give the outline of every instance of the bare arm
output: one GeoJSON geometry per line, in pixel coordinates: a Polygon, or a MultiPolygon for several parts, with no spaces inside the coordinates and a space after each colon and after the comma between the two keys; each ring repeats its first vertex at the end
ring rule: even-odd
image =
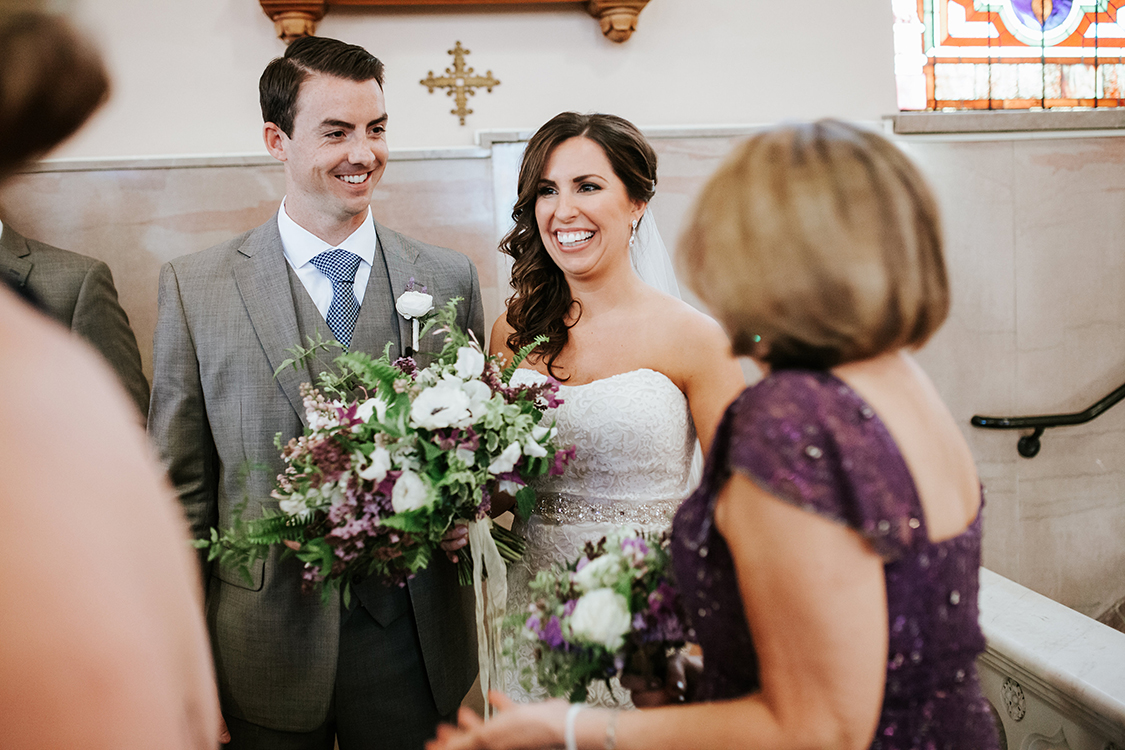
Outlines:
{"type": "Polygon", "coordinates": [[[197,576],[180,510],[150,452],[134,408],[100,357],[0,289],[0,392],[14,394],[0,414],[0,507],[7,531],[0,558],[7,579],[0,590],[0,733],[4,748],[76,747],[112,750],[151,748],[156,737],[162,747],[191,750],[215,747],[219,710],[197,576]]]}
{"type": "MultiPolygon", "coordinates": [[[[881,709],[887,642],[887,614],[882,560],[851,530],[774,498],[744,476],[734,475],[717,500],[716,522],[734,557],[743,603],[760,661],[761,691],[743,698],[721,702],[623,712],[618,717],[616,736],[618,750],[741,748],[745,750],[794,750],[813,747],[837,750],[858,750],[870,746],[881,709]]],[[[562,744],[566,704],[559,701],[507,709],[487,725],[479,725],[466,715],[462,724],[469,731],[443,730],[431,748],[530,748],[562,744]]],[[[576,725],[579,748],[602,749],[608,712],[591,710],[580,713],[576,725]]]]}

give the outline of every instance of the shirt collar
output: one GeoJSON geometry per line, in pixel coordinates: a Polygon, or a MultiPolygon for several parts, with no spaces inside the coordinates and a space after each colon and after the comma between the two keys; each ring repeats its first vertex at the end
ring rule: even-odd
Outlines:
{"type": "Polygon", "coordinates": [[[278,227],[285,255],[295,269],[307,264],[316,256],[325,251],[338,248],[353,253],[369,265],[373,265],[377,240],[377,236],[371,212],[369,207],[363,223],[351,235],[338,245],[330,245],[298,224],[289,217],[285,209],[284,198],[277,215],[278,227]]]}

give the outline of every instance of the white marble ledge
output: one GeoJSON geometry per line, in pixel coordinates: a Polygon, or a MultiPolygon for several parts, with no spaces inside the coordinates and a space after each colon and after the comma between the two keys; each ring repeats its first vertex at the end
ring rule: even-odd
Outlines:
{"type": "Polygon", "coordinates": [[[1082,712],[1119,738],[1125,738],[1125,634],[1115,630],[991,571],[982,568],[980,572],[980,623],[988,644],[987,657],[999,657],[1008,664],[1015,666],[1025,679],[1034,681],[1046,700],[1054,699],[1073,708],[1082,707],[1082,712]]]}
{"type": "MultiPolygon", "coordinates": [[[[21,173],[38,173],[172,169],[280,166],[279,162],[266,153],[244,154],[211,154],[93,158],[47,159],[34,163],[23,169],[21,173]]],[[[490,149],[478,147],[450,147],[446,148],[412,148],[390,149],[389,161],[404,161],[486,159],[491,157],[490,149]]]]}
{"type": "MultiPolygon", "coordinates": [[[[640,128],[646,137],[653,139],[708,138],[725,138],[749,136],[768,126],[767,124],[747,124],[745,125],[717,125],[649,126],[640,128]]],[[[475,137],[477,144],[483,148],[491,148],[492,144],[521,142],[526,142],[534,133],[535,129],[488,129],[477,131],[475,137]]]]}
{"type": "Polygon", "coordinates": [[[984,110],[905,112],[884,116],[884,122],[888,133],[912,139],[950,141],[1029,140],[1094,137],[1125,137],[1125,108],[1102,108],[1086,110],[984,110]]]}

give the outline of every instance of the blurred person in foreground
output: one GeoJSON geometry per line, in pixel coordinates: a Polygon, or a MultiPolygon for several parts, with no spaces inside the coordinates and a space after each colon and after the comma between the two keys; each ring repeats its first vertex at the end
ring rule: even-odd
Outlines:
{"type": "MultiPolygon", "coordinates": [[[[132,403],[102,358],[0,283],[0,475],[0,514],[4,519],[0,561],[6,580],[0,588],[0,737],[5,748],[205,748],[216,746],[219,711],[205,629],[199,610],[198,578],[179,507],[149,451],[132,403]]],[[[0,8],[0,180],[72,133],[104,99],[109,83],[98,56],[59,20],[32,14],[13,15],[0,8]]]]}
{"type": "Polygon", "coordinates": [[[753,357],[768,374],[730,405],[713,441],[700,487],[677,512],[672,550],[691,630],[704,655],[693,704],[619,712],[552,701],[521,707],[496,694],[500,714],[487,725],[463,709],[459,728],[444,726],[430,748],[790,748],[995,750],[997,738],[974,662],[984,647],[977,607],[982,491],[969,449],[935,387],[908,353],[924,344],[948,314],[949,296],[936,204],[920,173],[895,146],[874,133],[832,120],[766,129],[738,148],[706,185],[689,222],[680,261],[689,283],[730,333],[735,352],[753,357]]]}

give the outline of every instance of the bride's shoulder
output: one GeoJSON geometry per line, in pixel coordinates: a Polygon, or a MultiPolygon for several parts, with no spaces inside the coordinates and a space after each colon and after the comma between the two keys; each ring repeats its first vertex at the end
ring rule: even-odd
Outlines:
{"type": "Polygon", "coordinates": [[[667,344],[677,347],[682,347],[689,342],[693,350],[705,353],[730,352],[730,341],[718,322],[708,315],[680,299],[660,292],[656,292],[648,301],[653,320],[660,320],[661,324],[657,329],[667,344]]]}

